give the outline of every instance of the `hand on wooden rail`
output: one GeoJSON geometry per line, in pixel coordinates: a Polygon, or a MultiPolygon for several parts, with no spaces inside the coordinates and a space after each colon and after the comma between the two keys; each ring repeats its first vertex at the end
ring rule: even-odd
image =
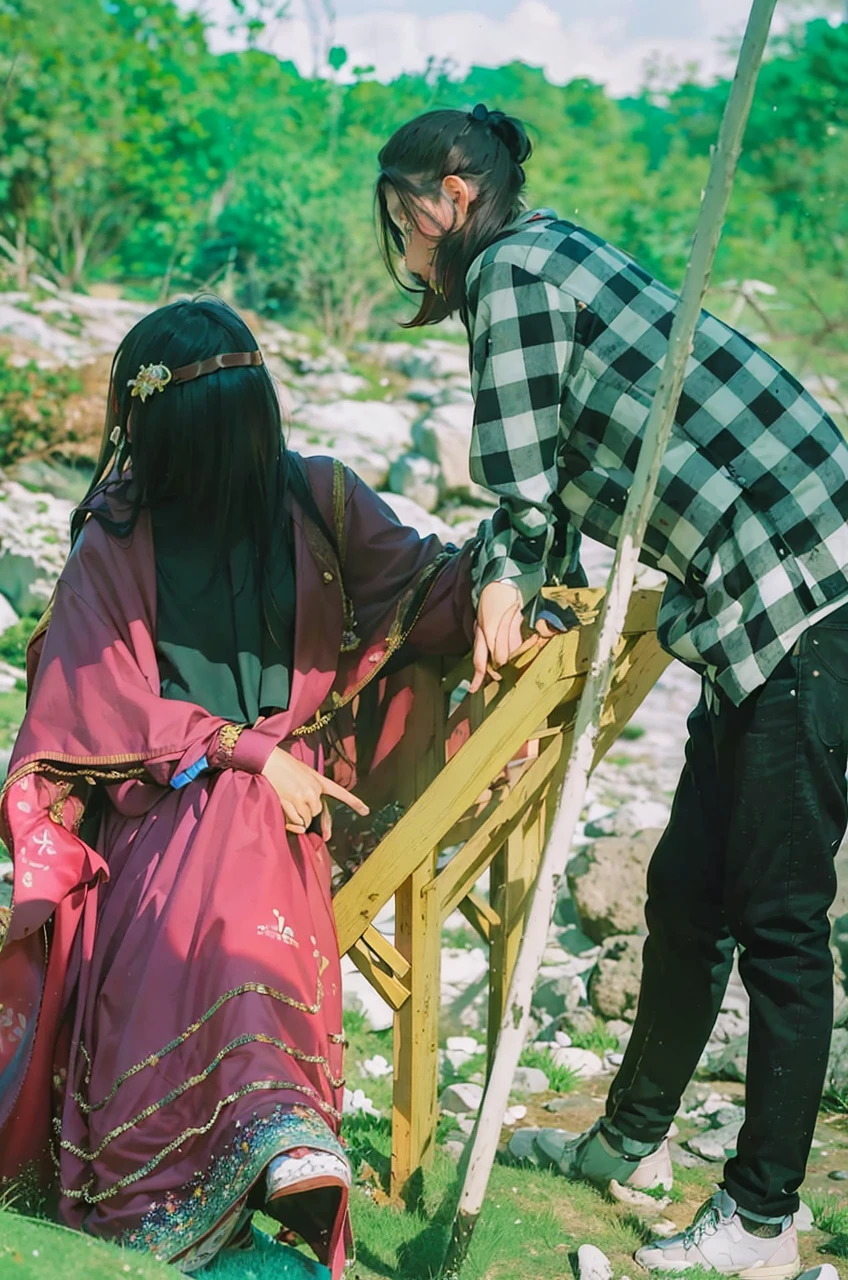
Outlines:
{"type": "Polygon", "coordinates": [[[525,632],[521,597],[517,588],[509,582],[495,582],[486,586],[481,593],[478,605],[473,652],[474,676],[469,690],[472,694],[481,688],[487,675],[499,681],[498,668],[529,651],[537,648],[556,633],[545,619],[541,619],[529,636],[525,632]]]}

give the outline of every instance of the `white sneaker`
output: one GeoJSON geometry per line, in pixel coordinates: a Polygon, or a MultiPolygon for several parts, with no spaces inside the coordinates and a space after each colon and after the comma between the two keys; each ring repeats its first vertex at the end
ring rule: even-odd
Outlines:
{"type": "Polygon", "coordinates": [[[350,1166],[343,1157],[324,1150],[300,1148],[276,1157],[269,1162],[266,1177],[266,1201],[271,1202],[285,1195],[298,1193],[332,1185],[340,1185],[349,1189],[351,1184],[350,1166]]]}
{"type": "Polygon", "coordinates": [[[796,1230],[791,1217],[786,1218],[782,1233],[772,1238],[757,1237],[745,1230],[738,1215],[736,1204],[726,1191],[719,1191],[702,1207],[691,1226],[683,1232],[664,1240],[658,1240],[636,1251],[635,1261],[648,1270],[674,1272],[700,1267],[745,1280],[791,1280],[799,1274],[800,1266],[796,1230]]]}

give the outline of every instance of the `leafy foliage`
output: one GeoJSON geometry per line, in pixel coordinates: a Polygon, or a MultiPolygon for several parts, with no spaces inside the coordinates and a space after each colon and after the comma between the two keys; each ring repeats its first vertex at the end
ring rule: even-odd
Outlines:
{"type": "MultiPolygon", "coordinates": [[[[665,85],[656,75],[638,97],[617,102],[585,78],[557,87],[526,64],[474,69],[460,79],[445,64],[379,84],[368,67],[349,67],[343,47],[325,49],[326,77],[308,76],[260,48],[266,25],[285,32],[287,7],[278,0],[231,0],[232,28],[243,30],[245,49],[213,54],[203,17],[164,0],[0,0],[0,269],[18,288],[39,273],[64,286],[83,288],[100,279],[118,279],[145,299],[211,286],[241,305],[320,330],[333,341],[390,336],[409,305],[397,297],[379,260],[371,219],[377,151],[392,130],[420,110],[485,101],[528,119],[537,148],[528,168],[532,203],[547,204],[617,242],[674,287],[681,278],[728,83],[665,85]]],[[[764,280],[779,290],[773,303],[716,288],[711,305],[748,327],[800,374],[830,375],[848,363],[845,246],[848,229],[848,27],[819,19],[775,39],[762,75],[716,269],[715,281],[764,280]]]]}
{"type": "Polygon", "coordinates": [[[66,369],[55,371],[43,369],[33,362],[15,364],[0,351],[0,465],[6,465],[37,449],[42,442],[56,436],[64,419],[64,402],[73,391],[79,390],[79,384],[74,374],[66,369]]]}

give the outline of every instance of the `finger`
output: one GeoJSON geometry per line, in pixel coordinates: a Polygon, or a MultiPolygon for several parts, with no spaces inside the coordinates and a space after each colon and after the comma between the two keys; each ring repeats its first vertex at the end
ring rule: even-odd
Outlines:
{"type": "Polygon", "coordinates": [[[370,812],[369,808],[362,800],[327,777],[321,778],[323,792],[347,805],[362,816],[367,816],[370,812]]]}
{"type": "Polygon", "coordinates": [[[322,838],[326,843],[332,837],[332,815],[325,800],[322,804],[321,827],[321,834],[322,838]]]}
{"type": "Polygon", "coordinates": [[[498,671],[489,663],[487,666],[487,673],[492,680],[496,683],[500,683],[502,680],[502,674],[498,671]]]}
{"type": "Polygon", "coordinates": [[[546,620],[542,618],[537,621],[535,629],[538,635],[544,639],[550,639],[557,633],[552,629],[546,620]]]}
{"type": "Polygon", "coordinates": [[[523,639],[523,616],[520,608],[516,608],[512,616],[509,624],[508,635],[509,657],[511,658],[521,647],[523,639]]]}
{"type": "Polygon", "coordinates": [[[515,606],[503,614],[497,630],[497,634],[495,638],[494,647],[490,650],[495,667],[500,667],[508,661],[510,654],[511,631],[513,619],[518,612],[518,608],[515,606]]]}
{"type": "Polygon", "coordinates": [[[303,834],[308,824],[304,824],[302,817],[293,803],[289,801],[283,801],[282,806],[286,822],[286,829],[291,832],[297,834],[303,834]]]}
{"type": "Polygon", "coordinates": [[[511,655],[511,660],[514,661],[519,657],[525,653],[540,646],[543,640],[542,636],[532,632],[511,655]]]}
{"type": "Polygon", "coordinates": [[[475,629],[473,652],[472,656],[474,675],[469,688],[469,693],[476,693],[483,685],[486,675],[488,666],[489,652],[484,632],[478,625],[475,629]]]}

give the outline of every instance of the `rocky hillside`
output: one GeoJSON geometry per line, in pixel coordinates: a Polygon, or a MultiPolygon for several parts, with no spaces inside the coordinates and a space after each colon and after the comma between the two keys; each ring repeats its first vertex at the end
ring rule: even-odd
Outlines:
{"type": "MultiPolygon", "coordinates": [[[[698,697],[696,677],[675,663],[660,680],[620,742],[595,772],[583,823],[558,908],[534,1002],[534,1035],[550,1069],[592,1076],[613,1070],[630,1030],[638,990],[646,865],[668,811],[682,762],[686,716],[698,697]]],[[[380,491],[404,521],[458,542],[472,533],[491,507],[487,495],[473,486],[467,469],[471,412],[466,349],[459,340],[363,344],[347,353],[251,316],[270,367],[288,407],[290,445],[306,454],[335,453],[380,491]]],[[[13,462],[0,481],[0,658],[0,749],[8,753],[23,706],[18,669],[24,635],[48,598],[66,553],[68,521],[73,502],[84,489],[98,445],[111,356],[127,330],[146,308],[116,296],[81,296],[55,293],[0,295],[0,369],[23,371],[34,380],[64,378],[69,392],[50,416],[39,444],[13,462]]],[[[486,956],[459,916],[448,921],[443,958],[443,1012],[446,1074],[473,1074],[485,1008],[486,956]]],[[[733,981],[703,1065],[729,1080],[739,1078],[747,1027],[747,1000],[739,982],[733,981]]],[[[390,1014],[351,965],[346,981],[347,1002],[374,1031],[390,1026],[390,1014]]],[[[843,877],[835,917],[835,944],[848,951],[848,878],[843,877]]],[[[848,1090],[848,1030],[841,1030],[835,1040],[834,1084],[848,1090]]],[[[589,542],[585,563],[592,582],[602,582],[610,564],[610,552],[589,542]]],[[[848,1023],[848,1005],[838,976],[837,1024],[848,1023]]],[[[378,923],[390,933],[394,923],[388,910],[378,923]]],[[[6,420],[0,382],[0,425],[6,420]]],[[[365,1106],[364,1092],[354,1105],[365,1106]]]]}

